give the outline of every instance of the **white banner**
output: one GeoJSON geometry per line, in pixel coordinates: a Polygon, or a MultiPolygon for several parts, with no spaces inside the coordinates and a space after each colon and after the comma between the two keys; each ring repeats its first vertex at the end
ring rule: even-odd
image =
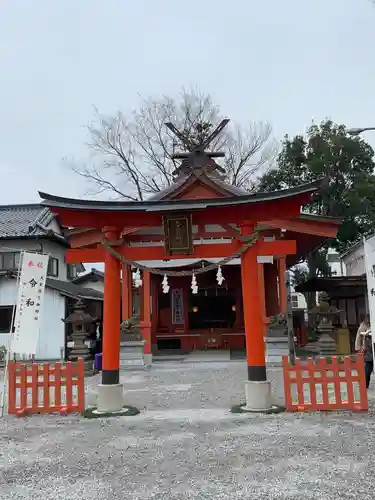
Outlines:
{"type": "Polygon", "coordinates": [[[22,252],[21,257],[22,260],[21,267],[15,317],[14,320],[14,331],[11,335],[10,352],[22,356],[30,357],[36,354],[39,335],[40,321],[43,302],[49,256],[45,254],[22,252]]]}
{"type": "MultiPolygon", "coordinates": [[[[367,292],[369,312],[370,318],[371,328],[375,328],[375,236],[367,240],[364,240],[364,253],[366,274],[367,284],[367,292]]],[[[374,342],[372,342],[373,352],[374,356],[374,342]]],[[[375,340],[374,338],[371,340],[375,340]]]]}

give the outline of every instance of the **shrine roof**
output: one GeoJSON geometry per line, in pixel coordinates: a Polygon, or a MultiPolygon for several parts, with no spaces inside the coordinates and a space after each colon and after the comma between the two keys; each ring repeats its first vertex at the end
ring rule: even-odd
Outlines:
{"type": "Polygon", "coordinates": [[[192,181],[197,180],[211,184],[214,188],[218,188],[218,191],[229,196],[234,196],[236,197],[245,195],[249,195],[249,192],[239,187],[227,183],[221,179],[216,175],[210,175],[205,172],[200,173],[198,176],[196,172],[193,172],[188,175],[182,175],[175,180],[171,185],[151,196],[147,201],[160,201],[169,199],[183,190],[185,186],[192,181]]]}
{"type": "Polygon", "coordinates": [[[91,211],[154,212],[165,212],[179,210],[194,210],[218,207],[225,207],[268,202],[291,198],[303,194],[316,192],[320,187],[323,180],[316,181],[291,188],[272,192],[265,192],[250,194],[243,194],[236,196],[227,196],[219,198],[183,200],[164,200],[152,199],[145,201],[113,201],[85,200],[61,197],[39,191],[40,197],[44,200],[41,204],[50,207],[63,208],[67,209],[91,211]]]}
{"type": "Polygon", "coordinates": [[[312,278],[301,284],[295,287],[295,291],[300,293],[309,292],[327,292],[331,299],[345,299],[361,297],[366,294],[367,285],[366,274],[356,276],[342,276],[320,277],[312,278]]]}

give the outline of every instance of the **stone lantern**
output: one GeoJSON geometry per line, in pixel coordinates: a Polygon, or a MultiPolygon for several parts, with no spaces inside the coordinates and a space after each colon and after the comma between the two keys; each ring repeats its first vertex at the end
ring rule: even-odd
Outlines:
{"type": "Polygon", "coordinates": [[[61,320],[66,324],[71,324],[72,328],[72,332],[70,336],[71,340],[68,343],[68,347],[72,347],[68,357],[69,361],[76,361],[81,357],[84,361],[86,374],[93,374],[93,364],[90,352],[90,341],[88,338],[92,332],[95,319],[89,314],[85,312],[85,305],[81,299],[74,304],[73,311],[66,319],[61,320]]]}
{"type": "Polygon", "coordinates": [[[307,313],[315,317],[317,324],[316,330],[320,335],[318,342],[319,351],[320,355],[324,355],[329,356],[336,355],[336,343],[333,337],[333,332],[334,328],[333,323],[334,318],[339,316],[340,312],[336,307],[329,304],[329,295],[325,292],[321,292],[318,296],[319,304],[307,313]]]}

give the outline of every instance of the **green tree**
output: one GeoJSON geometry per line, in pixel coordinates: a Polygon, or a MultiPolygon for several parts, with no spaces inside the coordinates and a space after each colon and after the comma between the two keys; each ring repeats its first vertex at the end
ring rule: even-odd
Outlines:
{"type": "Polygon", "coordinates": [[[327,259],[327,250],[329,245],[340,252],[356,241],[375,230],[375,185],[373,148],[361,138],[348,135],[344,125],[337,125],[328,119],[319,125],[314,124],[309,127],[305,136],[285,137],[282,143],[282,148],[277,161],[277,167],[270,170],[260,178],[258,187],[259,191],[271,191],[295,186],[322,178],[326,179],[321,189],[314,196],[310,205],[304,207],[304,211],[314,214],[341,218],[342,222],[336,239],[329,241],[326,245],[307,256],[308,278],[331,275],[327,259]]]}

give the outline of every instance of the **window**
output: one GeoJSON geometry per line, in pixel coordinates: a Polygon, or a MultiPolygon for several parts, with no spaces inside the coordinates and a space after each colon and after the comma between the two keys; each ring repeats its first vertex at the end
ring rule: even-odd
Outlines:
{"type": "Polygon", "coordinates": [[[292,308],[298,308],[298,295],[292,295],[292,308]]]}
{"type": "Polygon", "coordinates": [[[75,264],[68,264],[67,267],[67,275],[68,279],[73,279],[77,277],[77,268],[75,264]]]}
{"type": "Polygon", "coordinates": [[[58,277],[58,259],[51,257],[49,259],[47,271],[47,275],[55,277],[58,277]]]}
{"type": "Polygon", "coordinates": [[[19,268],[20,260],[20,252],[5,252],[0,254],[0,268],[3,270],[15,270],[19,268]]]}
{"type": "Polygon", "coordinates": [[[1,306],[0,309],[0,333],[9,333],[11,329],[12,318],[13,314],[13,306],[1,306]]]}

